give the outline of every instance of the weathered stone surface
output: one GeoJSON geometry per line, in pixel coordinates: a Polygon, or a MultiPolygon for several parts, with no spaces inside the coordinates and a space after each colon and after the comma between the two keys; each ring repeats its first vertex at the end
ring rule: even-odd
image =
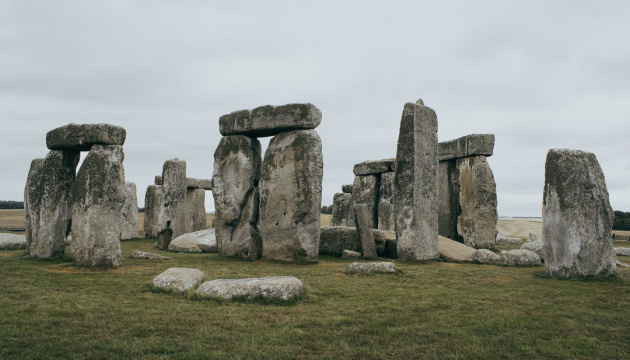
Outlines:
{"type": "Polygon", "coordinates": [[[490,249],[494,248],[496,224],[498,220],[496,186],[492,172],[484,156],[476,156],[457,160],[456,164],[459,175],[459,201],[461,208],[461,213],[457,220],[457,229],[465,244],[478,249],[483,248],[490,249]]]}
{"type": "Polygon", "coordinates": [[[205,274],[200,270],[188,268],[169,268],[154,278],[153,281],[154,286],[166,290],[170,290],[178,292],[185,292],[192,288],[195,288],[201,284],[205,279],[205,274]]]}
{"type": "Polygon", "coordinates": [[[347,226],[347,221],[349,209],[352,198],[352,194],[344,193],[335,193],[333,200],[333,209],[330,226],[347,226]]]}
{"type": "Polygon", "coordinates": [[[616,260],[616,266],[621,267],[630,267],[630,264],[619,262],[621,261],[616,260]]]}
{"type": "Polygon", "coordinates": [[[529,241],[536,241],[538,240],[534,231],[532,230],[530,230],[529,233],[529,241]]]}
{"type": "Polygon", "coordinates": [[[499,265],[504,266],[516,266],[520,267],[531,266],[536,266],[541,264],[540,257],[535,253],[531,251],[522,249],[514,249],[516,250],[505,251],[501,251],[501,257],[499,265]]]}
{"type": "Polygon", "coordinates": [[[355,223],[361,244],[362,252],[363,257],[367,259],[377,259],[377,254],[371,226],[371,220],[372,214],[370,213],[366,204],[354,205],[355,219],[355,223]]]}
{"type": "Polygon", "coordinates": [[[72,195],[72,255],[76,264],[82,266],[89,266],[116,267],[122,265],[123,258],[120,246],[121,228],[121,215],[126,196],[125,181],[123,162],[124,156],[122,146],[118,145],[93,145],[77,174],[76,180],[72,195]]]}
{"type": "Polygon", "coordinates": [[[210,179],[205,179],[187,178],[187,186],[188,188],[208,190],[212,190],[213,185],[212,184],[212,180],[210,179]]]}
{"type": "Polygon", "coordinates": [[[208,229],[181,235],[170,242],[168,249],[172,251],[194,253],[199,253],[204,252],[213,253],[217,253],[217,245],[215,233],[215,229],[208,229]]]}
{"type": "Polygon", "coordinates": [[[395,230],[394,207],[394,177],[396,175],[392,172],[381,174],[381,185],[379,194],[378,209],[378,229],[383,230],[395,230]]]}
{"type": "Polygon", "coordinates": [[[27,241],[25,235],[20,235],[8,233],[0,233],[0,250],[6,250],[27,249],[27,241]]]}
{"type": "Polygon", "coordinates": [[[547,276],[567,278],[587,276],[608,277],[616,274],[616,258],[611,237],[611,232],[614,215],[610,205],[604,175],[594,154],[585,152],[562,149],[550,149],[547,155],[545,170],[545,182],[543,204],[543,228],[544,256],[547,276]]]}
{"type": "Polygon", "coordinates": [[[220,279],[204,282],[196,291],[201,295],[207,297],[231,299],[235,296],[245,297],[251,299],[259,297],[272,298],[284,300],[288,300],[294,297],[302,295],[305,290],[304,284],[299,279],[289,276],[273,276],[271,277],[236,279],[220,279]]]}
{"type": "Polygon", "coordinates": [[[323,160],[320,136],[313,130],[296,130],[279,134],[272,139],[265,154],[260,183],[260,233],[263,245],[263,258],[282,260],[294,260],[312,262],[317,261],[320,236],[320,217],[323,171],[323,160]]]}
{"type": "Polygon", "coordinates": [[[138,222],[138,206],[136,184],[132,182],[125,182],[125,199],[121,213],[121,240],[136,238],[138,238],[138,233],[139,229],[138,222]]]}
{"type": "Polygon", "coordinates": [[[355,262],[349,265],[348,265],[340,270],[347,274],[358,274],[365,275],[381,273],[397,273],[398,270],[394,264],[390,262],[385,262],[363,263],[355,262]]]}
{"type": "Polygon", "coordinates": [[[242,110],[233,112],[227,115],[221,116],[219,120],[220,131],[223,136],[234,135],[245,135],[253,137],[258,137],[273,136],[283,132],[295,130],[315,129],[321,122],[322,115],[319,109],[311,104],[289,104],[281,106],[273,106],[269,105],[256,108],[252,110],[242,110]]]}
{"type": "Polygon", "coordinates": [[[437,117],[434,111],[418,101],[416,104],[410,103],[405,104],[402,116],[398,141],[394,187],[395,191],[394,204],[396,224],[398,258],[402,261],[419,261],[439,258],[438,246],[437,171],[438,166],[437,149],[437,117]]]}
{"type": "Polygon", "coordinates": [[[496,244],[522,244],[523,240],[518,238],[507,238],[500,234],[498,234],[496,238],[496,244]]]}
{"type": "Polygon", "coordinates": [[[46,135],[46,143],[48,148],[52,150],[62,150],[89,151],[93,145],[123,145],[126,138],[126,130],[121,127],[109,124],[76,124],[72,123],[49,131],[46,135]]]}
{"type": "Polygon", "coordinates": [[[37,159],[32,162],[25,190],[26,230],[27,241],[29,245],[29,252],[31,256],[43,258],[55,258],[63,256],[65,249],[65,239],[69,232],[72,218],[72,193],[76,177],[75,173],[79,158],[79,152],[70,150],[53,150],[41,161],[37,159]]]}
{"type": "Polygon", "coordinates": [[[462,262],[466,261],[477,251],[473,248],[453,240],[440,236],[439,235],[438,246],[439,253],[441,259],[447,262],[462,262]]]}
{"type": "Polygon", "coordinates": [[[353,171],[355,176],[378,174],[392,172],[396,159],[391,159],[375,160],[367,161],[354,165],[353,171]]]}
{"type": "Polygon", "coordinates": [[[262,249],[262,244],[257,225],[259,214],[259,198],[257,185],[261,175],[261,146],[259,141],[246,136],[237,135],[222,137],[214,155],[213,186],[213,194],[215,206],[214,226],[216,230],[218,252],[227,256],[236,256],[247,259],[257,260],[261,257],[262,249]]]}
{"type": "Polygon", "coordinates": [[[477,249],[471,256],[467,261],[479,263],[484,264],[499,264],[500,260],[501,260],[501,256],[487,249],[477,249]]]}
{"type": "Polygon", "coordinates": [[[203,230],[207,228],[207,223],[205,205],[205,190],[196,188],[190,188],[190,186],[187,190],[187,205],[189,214],[188,216],[192,223],[192,232],[203,230]]]}
{"type": "Polygon", "coordinates": [[[145,194],[144,230],[144,237],[156,237],[158,233],[158,219],[160,211],[163,206],[164,200],[162,193],[162,186],[158,185],[149,185],[145,194]]]}
{"type": "Polygon", "coordinates": [[[479,155],[492,157],[495,139],[493,134],[471,134],[457,139],[443,142],[440,142],[438,146],[439,161],[442,161],[479,155]]]}
{"type": "Polygon", "coordinates": [[[156,175],[154,179],[154,184],[157,185],[163,185],[163,179],[161,175],[156,175]]]}
{"type": "Polygon", "coordinates": [[[345,184],[347,185],[342,185],[342,192],[345,193],[352,193],[353,184],[345,184]]]}
{"type": "Polygon", "coordinates": [[[615,248],[614,248],[616,255],[626,256],[630,256],[630,248],[621,247],[617,247],[615,248]]]}
{"type": "MultiPolygon", "coordinates": [[[[332,226],[321,228],[321,234],[319,246],[319,253],[338,256],[342,255],[343,250],[349,250],[362,252],[361,243],[356,227],[332,226]]],[[[377,255],[381,256],[386,254],[386,244],[391,241],[395,242],[395,232],[391,231],[384,231],[372,229],[377,255]]]]}
{"type": "Polygon", "coordinates": [[[156,260],[172,260],[172,258],[171,257],[167,257],[157,254],[135,250],[130,254],[130,256],[128,257],[135,259],[156,260]]]}
{"type": "Polygon", "coordinates": [[[163,204],[158,215],[158,232],[155,247],[159,249],[166,250],[171,240],[183,234],[192,232],[192,220],[189,216],[187,196],[186,162],[175,157],[175,159],[165,161],[162,174],[163,182],[162,188],[163,204]]]}
{"type": "Polygon", "coordinates": [[[349,250],[345,249],[347,250],[343,250],[342,254],[342,258],[344,259],[353,258],[357,258],[361,257],[361,253],[355,251],[349,250]]]}
{"type": "Polygon", "coordinates": [[[367,204],[371,220],[370,227],[374,229],[378,228],[378,207],[380,187],[380,175],[368,175],[364,176],[355,176],[349,214],[347,221],[348,226],[355,224],[354,213],[353,209],[355,205],[363,204],[367,204]]]}
{"type": "Polygon", "coordinates": [[[539,256],[541,260],[544,260],[544,245],[542,240],[537,240],[533,241],[529,241],[523,244],[520,248],[526,250],[528,250],[534,252],[539,256]]]}
{"type": "Polygon", "coordinates": [[[455,160],[449,161],[440,161],[438,165],[438,232],[441,236],[461,242],[464,241],[457,231],[457,220],[462,211],[459,199],[460,188],[459,183],[459,175],[455,160]]]}

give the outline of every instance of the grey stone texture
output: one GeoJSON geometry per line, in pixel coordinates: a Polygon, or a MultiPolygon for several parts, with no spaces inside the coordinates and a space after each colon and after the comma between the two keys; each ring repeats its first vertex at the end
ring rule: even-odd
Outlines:
{"type": "MultiPolygon", "coordinates": [[[[321,234],[319,246],[319,253],[338,256],[341,256],[344,250],[349,250],[358,252],[362,252],[361,242],[356,227],[332,226],[321,228],[321,234]]],[[[378,256],[387,256],[386,246],[390,243],[395,244],[395,231],[384,231],[372,229],[376,250],[378,256]]]]}
{"type": "Polygon", "coordinates": [[[440,236],[439,237],[438,244],[438,248],[440,257],[443,261],[450,262],[465,262],[475,253],[476,249],[473,248],[456,241],[440,236]]]}
{"type": "Polygon", "coordinates": [[[393,263],[389,262],[385,262],[363,263],[355,262],[341,269],[345,274],[356,274],[365,275],[376,274],[397,273],[399,272],[397,268],[393,263]]]}
{"type": "Polygon", "coordinates": [[[187,221],[192,221],[192,231],[196,231],[203,230],[207,228],[207,223],[205,205],[205,190],[198,188],[192,188],[188,187],[187,192],[187,198],[186,200],[189,214],[187,221]]]}
{"type": "Polygon", "coordinates": [[[608,277],[616,274],[616,257],[611,236],[611,232],[614,216],[610,203],[603,172],[594,154],[577,150],[553,149],[548,151],[545,167],[545,182],[543,200],[543,234],[545,267],[547,276],[567,278],[590,276],[601,277],[608,277]]]}
{"type": "Polygon", "coordinates": [[[213,194],[215,206],[214,226],[216,230],[217,245],[219,253],[228,256],[236,256],[246,259],[256,260],[260,259],[262,252],[262,244],[258,229],[259,207],[258,183],[261,175],[261,146],[259,140],[241,135],[222,137],[214,155],[213,186],[213,194]]]}
{"type": "Polygon", "coordinates": [[[516,244],[521,245],[523,242],[523,240],[519,238],[507,238],[500,234],[496,236],[496,244],[516,244]]]}
{"type": "Polygon", "coordinates": [[[187,178],[187,188],[191,189],[191,188],[195,189],[212,190],[213,187],[211,179],[205,179],[187,178]]]}
{"type": "Polygon", "coordinates": [[[516,249],[514,250],[506,251],[502,251],[500,257],[499,265],[504,266],[513,267],[517,267],[536,266],[541,265],[541,261],[539,256],[535,253],[531,251],[522,249],[516,249]]]}
{"type": "Polygon", "coordinates": [[[172,260],[172,258],[171,257],[167,257],[157,254],[135,250],[130,254],[130,256],[129,257],[134,259],[155,260],[172,260]]]}
{"type": "Polygon", "coordinates": [[[323,171],[323,160],[320,136],[313,130],[294,130],[276,135],[270,142],[264,158],[260,183],[260,219],[259,224],[263,247],[262,258],[281,260],[313,262],[317,261],[320,237],[320,217],[323,171]]]}
{"type": "Polygon", "coordinates": [[[49,131],[46,135],[46,143],[48,148],[52,150],[62,150],[89,151],[93,145],[123,145],[126,138],[126,130],[118,126],[107,124],[76,124],[72,123],[49,131]]]}
{"type": "Polygon", "coordinates": [[[355,258],[360,258],[362,254],[356,251],[349,250],[345,249],[347,250],[343,250],[342,254],[342,258],[344,259],[355,258]]]}
{"type": "Polygon", "coordinates": [[[381,174],[381,184],[377,209],[378,217],[378,229],[383,230],[395,230],[394,203],[394,180],[395,174],[392,172],[381,174]]]}
{"type": "Polygon", "coordinates": [[[163,204],[158,215],[158,229],[155,247],[159,249],[166,250],[171,240],[183,234],[192,232],[192,220],[189,216],[187,196],[186,162],[175,157],[175,159],[165,161],[162,174],[163,182],[162,188],[163,204]]]}
{"type": "Polygon", "coordinates": [[[439,157],[439,161],[443,161],[448,160],[473,156],[479,155],[486,156],[492,156],[493,152],[495,139],[493,134],[472,134],[460,138],[439,143],[438,149],[439,157]]]}
{"type": "MultiPolygon", "coordinates": [[[[32,162],[25,189],[26,236],[30,255],[41,258],[58,258],[63,256],[66,247],[65,240],[69,232],[72,221],[72,192],[74,188],[76,179],[76,169],[79,159],[79,152],[71,150],[51,150],[43,160],[37,159],[32,162]]],[[[117,218],[120,219],[120,212],[117,218]]]]}
{"type": "Polygon", "coordinates": [[[192,288],[197,288],[205,279],[205,274],[200,270],[188,268],[169,268],[154,278],[153,283],[155,287],[176,292],[185,292],[192,288]]]}
{"type": "Polygon", "coordinates": [[[158,233],[158,219],[163,203],[162,186],[158,185],[148,185],[145,195],[144,229],[144,237],[156,237],[158,233]]]}
{"type": "Polygon", "coordinates": [[[498,265],[501,259],[501,256],[488,249],[477,249],[471,256],[467,261],[476,263],[487,264],[491,264],[498,265]]]}
{"type": "Polygon", "coordinates": [[[371,224],[372,216],[366,204],[360,204],[354,206],[356,228],[360,239],[362,251],[362,256],[367,259],[376,259],[377,255],[374,237],[372,231],[371,224]]]}
{"type": "Polygon", "coordinates": [[[366,175],[364,176],[355,176],[351,201],[350,208],[351,211],[348,212],[347,225],[351,226],[355,224],[353,207],[356,205],[365,204],[367,205],[371,220],[370,227],[375,229],[378,228],[378,207],[380,188],[381,184],[380,175],[366,175]]]}
{"type": "Polygon", "coordinates": [[[438,229],[439,235],[461,242],[463,242],[463,238],[459,234],[457,230],[457,220],[462,210],[459,199],[460,186],[459,185],[459,175],[455,160],[450,161],[440,161],[438,167],[438,229]]]}
{"type": "Polygon", "coordinates": [[[529,241],[536,241],[538,240],[534,231],[532,230],[530,230],[529,233],[529,241]]]}
{"type": "Polygon", "coordinates": [[[283,300],[289,300],[294,297],[302,295],[305,291],[305,287],[301,280],[290,276],[274,276],[270,277],[237,279],[219,279],[205,282],[196,290],[199,294],[206,297],[231,299],[235,296],[244,297],[250,299],[261,297],[266,298],[271,298],[283,300]]]}
{"type": "Polygon", "coordinates": [[[0,233],[0,250],[6,250],[27,249],[27,241],[25,235],[20,235],[9,233],[0,233]]]}
{"type": "Polygon", "coordinates": [[[532,251],[536,253],[541,259],[542,260],[544,260],[544,244],[542,240],[536,240],[534,241],[529,241],[521,245],[521,249],[532,251]]]}
{"type": "Polygon", "coordinates": [[[330,226],[347,226],[347,222],[348,214],[350,208],[350,204],[352,200],[352,194],[346,193],[336,193],[333,198],[333,209],[330,226]]]}
{"type": "Polygon", "coordinates": [[[136,184],[132,182],[125,182],[125,199],[121,213],[121,240],[136,238],[138,238],[139,225],[138,224],[138,206],[136,184]]]}
{"type": "Polygon", "coordinates": [[[355,176],[368,175],[385,173],[394,171],[394,167],[397,159],[391,158],[393,159],[373,160],[367,161],[354,165],[353,171],[355,176]]]}
{"type": "Polygon", "coordinates": [[[438,202],[437,195],[438,191],[437,180],[438,161],[437,146],[437,116],[433,110],[423,105],[419,100],[416,104],[412,103],[405,104],[402,116],[398,141],[394,184],[395,190],[394,204],[396,225],[398,260],[403,261],[420,261],[438,258],[438,202]]]}
{"type": "Polygon", "coordinates": [[[244,135],[252,137],[258,137],[273,136],[287,131],[298,130],[315,129],[321,122],[322,115],[319,109],[311,104],[288,104],[281,106],[274,106],[268,105],[259,107],[252,110],[244,110],[236,111],[220,117],[219,122],[220,131],[223,136],[236,135],[244,135]]]}
{"type": "Polygon", "coordinates": [[[615,247],[614,250],[616,255],[626,256],[630,256],[630,248],[620,247],[615,247]]]}
{"type": "Polygon", "coordinates": [[[344,184],[346,185],[342,185],[342,192],[345,193],[352,193],[353,184],[344,184]]]}
{"type": "Polygon", "coordinates": [[[117,267],[123,264],[123,258],[120,246],[121,228],[121,215],[126,196],[125,179],[123,165],[124,153],[121,145],[93,145],[77,174],[72,196],[72,255],[77,266],[117,267]]]}
{"type": "Polygon", "coordinates": [[[199,253],[203,252],[210,253],[217,253],[217,244],[215,232],[215,229],[206,229],[203,230],[181,235],[170,242],[168,249],[172,251],[191,253],[199,253]]]}
{"type": "Polygon", "coordinates": [[[157,185],[163,185],[163,177],[160,175],[156,175],[154,179],[154,184],[157,185]]]}

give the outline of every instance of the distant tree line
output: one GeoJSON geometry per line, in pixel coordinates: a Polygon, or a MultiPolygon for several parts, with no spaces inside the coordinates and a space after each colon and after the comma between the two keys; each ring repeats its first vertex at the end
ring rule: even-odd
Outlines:
{"type": "Polygon", "coordinates": [[[630,212],[614,211],[614,217],[613,230],[630,230],[630,212]]]}
{"type": "Polygon", "coordinates": [[[22,209],[24,208],[24,204],[23,201],[0,201],[0,209],[22,209]]]}
{"type": "Polygon", "coordinates": [[[321,209],[321,213],[324,214],[332,214],[333,210],[333,205],[329,205],[331,206],[322,206],[321,209]]]}

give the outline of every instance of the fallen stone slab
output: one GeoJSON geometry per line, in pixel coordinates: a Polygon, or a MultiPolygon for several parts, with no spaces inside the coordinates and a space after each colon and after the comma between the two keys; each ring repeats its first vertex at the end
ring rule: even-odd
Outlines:
{"type": "Polygon", "coordinates": [[[378,174],[392,172],[396,161],[395,157],[390,159],[376,160],[367,161],[354,165],[353,171],[355,176],[378,174]]]}
{"type": "Polygon", "coordinates": [[[438,249],[441,259],[447,262],[464,262],[468,260],[476,251],[476,249],[453,240],[438,235],[438,249]]]}
{"type": "Polygon", "coordinates": [[[72,123],[49,131],[46,135],[46,141],[47,147],[51,150],[62,150],[89,151],[93,145],[123,145],[126,138],[126,130],[121,127],[109,124],[76,124],[72,123]]]}
{"type": "Polygon", "coordinates": [[[168,248],[169,250],[178,252],[195,253],[207,252],[208,253],[217,253],[217,244],[216,240],[215,229],[213,228],[182,235],[171,241],[168,248]]]}
{"type": "Polygon", "coordinates": [[[630,267],[630,264],[624,263],[621,262],[617,260],[616,262],[616,266],[621,267],[630,267]]]}
{"type": "Polygon", "coordinates": [[[535,266],[541,265],[541,261],[538,255],[532,251],[520,249],[516,249],[514,250],[506,251],[502,251],[500,260],[499,265],[504,266],[516,267],[535,266]]]}
{"type": "Polygon", "coordinates": [[[288,300],[296,296],[300,296],[304,293],[305,289],[303,282],[295,277],[287,276],[273,276],[271,277],[235,279],[218,279],[205,282],[196,290],[199,294],[206,297],[231,299],[235,296],[245,297],[249,299],[259,298],[258,297],[288,300]]]}
{"type": "Polygon", "coordinates": [[[535,252],[540,258],[542,261],[544,258],[544,245],[542,239],[538,240],[525,242],[520,248],[525,250],[529,250],[535,252]]]}
{"type": "Polygon", "coordinates": [[[342,258],[344,259],[353,258],[360,258],[362,254],[356,251],[349,250],[345,249],[347,250],[343,250],[342,254],[342,258]]]}
{"type": "Polygon", "coordinates": [[[439,161],[444,161],[453,159],[462,158],[478,155],[482,155],[488,157],[493,155],[494,143],[495,141],[494,134],[472,134],[452,140],[438,143],[438,147],[439,161]]]}
{"type": "Polygon", "coordinates": [[[509,238],[503,237],[500,233],[496,238],[496,244],[522,244],[523,240],[518,238],[509,238]]]}
{"type": "Polygon", "coordinates": [[[135,250],[130,254],[130,256],[128,257],[135,259],[156,260],[172,260],[172,258],[171,257],[167,257],[157,254],[135,250]]]}
{"type": "Polygon", "coordinates": [[[6,250],[27,249],[27,243],[26,236],[22,235],[7,233],[0,233],[0,250],[6,250]]]}
{"type": "Polygon", "coordinates": [[[347,274],[358,274],[365,275],[381,273],[393,273],[400,272],[392,262],[383,262],[363,263],[355,262],[349,265],[348,265],[340,270],[347,274]]]}
{"type": "Polygon", "coordinates": [[[205,274],[200,270],[188,268],[169,268],[154,278],[153,281],[154,286],[166,290],[170,290],[180,292],[185,292],[192,288],[195,288],[201,284],[205,279],[205,274]]]}
{"type": "Polygon", "coordinates": [[[488,249],[477,249],[471,256],[467,261],[472,262],[484,264],[499,264],[500,260],[501,260],[501,256],[488,249]]]}
{"type": "Polygon", "coordinates": [[[615,248],[614,248],[616,255],[626,256],[630,256],[630,248],[622,247],[617,247],[615,248]]]}
{"type": "Polygon", "coordinates": [[[219,120],[220,133],[224,136],[235,135],[244,135],[252,137],[260,137],[273,136],[283,132],[295,130],[303,130],[314,129],[320,124],[322,117],[320,110],[312,104],[307,103],[305,104],[290,104],[279,106],[268,105],[259,107],[252,110],[244,110],[236,111],[226,115],[221,116],[219,120]]]}

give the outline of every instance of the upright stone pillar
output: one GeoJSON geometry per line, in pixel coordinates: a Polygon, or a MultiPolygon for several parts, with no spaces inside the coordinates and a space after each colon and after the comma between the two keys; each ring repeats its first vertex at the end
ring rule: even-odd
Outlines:
{"type": "Polygon", "coordinates": [[[611,236],[614,214],[610,206],[608,193],[603,172],[594,154],[585,152],[563,149],[550,149],[547,155],[545,170],[545,182],[543,202],[543,234],[545,267],[547,276],[567,278],[588,276],[607,277],[616,275],[616,257],[611,236]]]}
{"type": "Polygon", "coordinates": [[[144,227],[144,236],[148,238],[157,236],[158,232],[158,218],[163,204],[162,185],[148,185],[145,197],[144,227]]]}
{"type": "Polygon", "coordinates": [[[350,203],[352,198],[352,194],[348,193],[335,193],[333,200],[333,210],[331,218],[331,222],[330,226],[347,226],[347,221],[350,203]]]}
{"type": "Polygon", "coordinates": [[[78,172],[72,196],[72,255],[77,265],[86,266],[116,267],[122,265],[123,259],[120,246],[121,226],[121,215],[126,196],[123,163],[124,156],[122,145],[93,145],[78,172]]]}
{"type": "Polygon", "coordinates": [[[160,210],[158,217],[158,229],[157,240],[155,246],[159,249],[167,250],[171,240],[181,235],[192,232],[192,219],[188,219],[187,193],[186,162],[177,158],[172,160],[168,160],[164,163],[162,179],[163,180],[162,191],[164,199],[164,205],[160,210]]]}
{"type": "Polygon", "coordinates": [[[138,206],[136,184],[132,182],[125,182],[125,201],[122,209],[121,218],[121,240],[136,238],[138,237],[138,206]]]}
{"type": "MultiPolygon", "coordinates": [[[[381,184],[381,178],[380,174],[355,176],[352,193],[352,207],[362,204],[367,205],[370,216],[370,224],[371,228],[378,228],[378,209],[379,195],[381,184]]],[[[354,218],[355,214],[353,209],[349,213],[352,219],[352,222],[348,221],[348,224],[354,224],[355,222],[354,218]]]]}
{"type": "Polygon", "coordinates": [[[189,208],[190,214],[189,216],[192,221],[192,230],[193,232],[207,229],[207,223],[205,207],[205,189],[188,188],[187,193],[187,200],[189,208]]]}
{"type": "Polygon", "coordinates": [[[71,150],[51,150],[43,160],[35,159],[32,163],[25,191],[25,206],[27,223],[26,228],[26,233],[30,256],[45,258],[57,258],[64,256],[65,246],[65,239],[69,232],[72,216],[71,208],[73,187],[75,183],[76,169],[79,159],[79,152],[71,150]]]}
{"type": "Polygon", "coordinates": [[[261,175],[261,145],[257,139],[241,135],[223,136],[214,154],[213,187],[213,194],[215,205],[214,225],[219,253],[228,256],[236,256],[246,259],[257,260],[261,257],[262,249],[262,244],[257,228],[259,203],[257,186],[261,175]]]}
{"type": "Polygon", "coordinates": [[[397,149],[395,177],[394,183],[395,193],[395,200],[394,204],[396,224],[397,249],[399,261],[420,261],[438,258],[438,212],[437,195],[438,191],[437,182],[438,155],[437,148],[437,117],[434,111],[423,104],[422,100],[418,100],[416,104],[410,103],[405,104],[402,116],[397,149]]]}
{"type": "Polygon", "coordinates": [[[283,260],[312,262],[317,261],[320,235],[320,218],[323,166],[322,150],[320,136],[313,130],[295,130],[278,134],[272,139],[264,157],[260,188],[260,232],[263,244],[263,258],[283,260]]]}
{"type": "Polygon", "coordinates": [[[395,230],[394,205],[393,206],[394,199],[394,181],[395,173],[393,172],[381,173],[381,185],[378,206],[378,230],[395,230]]]}

